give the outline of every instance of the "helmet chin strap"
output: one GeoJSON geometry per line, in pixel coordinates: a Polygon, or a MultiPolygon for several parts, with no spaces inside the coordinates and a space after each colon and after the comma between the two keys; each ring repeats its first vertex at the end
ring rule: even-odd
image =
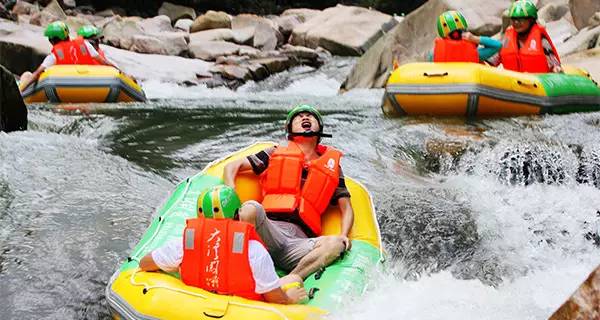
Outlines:
{"type": "Polygon", "coordinates": [[[310,130],[299,133],[295,132],[292,132],[288,134],[293,137],[293,136],[312,137],[325,137],[330,138],[333,136],[330,134],[328,134],[320,132],[315,132],[311,130],[310,130]]]}

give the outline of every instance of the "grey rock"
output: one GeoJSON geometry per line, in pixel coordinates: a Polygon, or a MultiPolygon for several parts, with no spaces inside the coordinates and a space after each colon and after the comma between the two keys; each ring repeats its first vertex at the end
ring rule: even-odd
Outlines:
{"type": "Polygon", "coordinates": [[[178,19],[174,26],[175,29],[180,30],[185,32],[189,32],[190,30],[191,25],[193,24],[193,20],[187,19],[178,19]]]}
{"type": "Polygon", "coordinates": [[[369,10],[364,8],[339,5],[325,10],[324,10],[308,21],[294,28],[291,37],[290,43],[294,45],[299,45],[311,48],[323,47],[337,55],[351,55],[360,56],[380,37],[395,24],[398,22],[390,16],[374,10],[369,10]]]}
{"type": "Polygon", "coordinates": [[[174,23],[180,19],[189,19],[194,20],[196,17],[196,13],[194,9],[189,7],[178,5],[168,2],[163,2],[161,6],[158,11],[158,14],[168,16],[171,22],[174,23]]]}
{"type": "Polygon", "coordinates": [[[569,5],[575,26],[579,29],[585,28],[588,24],[589,19],[597,12],[600,11],[600,1],[596,0],[570,0],[569,5]]]}
{"type": "Polygon", "coordinates": [[[222,41],[197,41],[189,45],[189,50],[192,57],[208,61],[215,61],[218,57],[222,56],[231,55],[237,55],[239,50],[239,45],[233,43],[222,41]]]}
{"type": "Polygon", "coordinates": [[[8,132],[28,129],[27,128],[27,109],[24,103],[12,73],[0,64],[0,131],[8,132]]]}
{"type": "Polygon", "coordinates": [[[209,10],[204,14],[196,18],[190,29],[190,32],[196,32],[204,30],[214,29],[221,28],[231,28],[231,17],[227,13],[220,11],[215,11],[209,10]]]}

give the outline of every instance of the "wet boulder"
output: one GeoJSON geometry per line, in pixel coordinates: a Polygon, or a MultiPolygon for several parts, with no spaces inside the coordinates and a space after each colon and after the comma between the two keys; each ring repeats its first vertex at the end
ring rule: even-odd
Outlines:
{"type": "Polygon", "coordinates": [[[595,27],[586,27],[582,29],[576,34],[564,42],[562,43],[557,43],[556,45],[559,55],[564,56],[596,47],[600,33],[600,25],[595,27]]]}
{"type": "Polygon", "coordinates": [[[164,32],[162,33],[145,35],[147,34],[137,35],[132,38],[132,45],[130,50],[141,53],[157,54],[178,56],[181,55],[188,50],[188,45],[184,35],[178,32],[164,32]]]}
{"type": "Polygon", "coordinates": [[[190,34],[190,44],[194,44],[195,42],[204,41],[232,41],[234,38],[234,32],[230,29],[221,28],[219,29],[213,29],[196,32],[190,34]]]}
{"type": "Polygon", "coordinates": [[[335,55],[355,56],[359,56],[366,52],[373,43],[396,24],[396,21],[389,15],[373,10],[357,7],[338,5],[338,6],[326,9],[308,21],[294,28],[292,33],[290,42],[294,45],[299,45],[311,48],[323,47],[335,55]]]}
{"type": "Polygon", "coordinates": [[[578,31],[573,25],[573,24],[563,17],[559,20],[546,23],[546,28],[548,33],[555,44],[555,45],[559,45],[567,40],[577,33],[578,31]]]}
{"type": "Polygon", "coordinates": [[[538,20],[542,23],[546,23],[559,20],[564,17],[570,22],[573,23],[572,18],[568,4],[562,4],[550,3],[542,7],[538,12],[538,20]]]}
{"type": "Polygon", "coordinates": [[[22,0],[18,0],[15,4],[15,5],[11,10],[13,14],[18,16],[21,15],[32,15],[40,12],[39,6],[37,4],[33,4],[22,0]]]}
{"type": "Polygon", "coordinates": [[[181,31],[187,32],[189,33],[191,25],[193,24],[193,20],[187,19],[180,19],[175,23],[174,28],[181,31]]]}
{"type": "Polygon", "coordinates": [[[177,56],[171,56],[152,54],[143,54],[103,45],[103,49],[110,58],[125,72],[132,75],[139,80],[148,80],[180,84],[199,84],[201,80],[212,76],[208,70],[212,65],[212,63],[196,59],[189,59],[177,56]]]}
{"type": "Polygon", "coordinates": [[[53,0],[40,12],[32,15],[30,21],[31,24],[38,25],[44,27],[50,23],[59,20],[66,20],[67,16],[61,7],[59,3],[55,0],[53,0]]]}
{"type": "Polygon", "coordinates": [[[158,11],[158,14],[168,16],[171,22],[174,23],[180,19],[189,19],[194,20],[196,17],[196,13],[194,9],[189,7],[178,5],[168,2],[163,2],[161,6],[158,11]]]}
{"type": "Polygon", "coordinates": [[[12,72],[16,74],[21,74],[26,71],[31,71],[37,68],[51,49],[51,45],[43,35],[44,29],[38,26],[27,24],[19,24],[5,20],[0,20],[0,64],[4,65],[12,72]]]}
{"type": "Polygon", "coordinates": [[[461,202],[450,192],[436,188],[421,190],[386,190],[387,196],[379,199],[377,206],[379,224],[382,228],[381,233],[387,252],[392,260],[401,260],[410,273],[419,274],[424,271],[429,272],[436,272],[447,268],[461,261],[469,259],[479,243],[479,237],[476,223],[467,204],[461,202]]]}
{"type": "Polygon", "coordinates": [[[291,15],[286,16],[276,17],[272,18],[272,20],[277,26],[279,31],[282,35],[284,39],[288,39],[292,32],[295,27],[303,23],[303,21],[297,16],[291,15]]]}
{"type": "Polygon", "coordinates": [[[277,25],[272,21],[266,18],[251,14],[241,14],[233,17],[231,27],[235,34],[235,43],[248,44],[256,48],[267,51],[274,49],[283,42],[283,36],[279,31],[277,25]]]}
{"type": "Polygon", "coordinates": [[[27,129],[27,109],[24,103],[12,73],[0,64],[0,131],[8,132],[27,129]]]}
{"type": "Polygon", "coordinates": [[[104,26],[103,31],[104,43],[108,44],[112,46],[124,49],[129,50],[133,44],[133,37],[137,35],[142,35],[145,33],[140,24],[141,18],[137,17],[125,17],[115,16],[104,26]]]}
{"type": "Polygon", "coordinates": [[[208,61],[215,61],[218,57],[222,56],[233,55],[237,55],[240,48],[240,45],[224,41],[195,41],[189,44],[189,50],[192,57],[208,61]]]}
{"type": "Polygon", "coordinates": [[[214,29],[221,28],[231,28],[232,19],[227,13],[220,11],[215,11],[209,10],[204,14],[196,18],[190,28],[190,32],[196,32],[204,30],[214,29]]]}
{"type": "Polygon", "coordinates": [[[565,320],[588,319],[596,319],[600,318],[600,267],[597,267],[588,277],[564,304],[550,316],[549,320],[565,320]]]}
{"type": "Polygon", "coordinates": [[[322,12],[320,10],[301,8],[295,8],[291,9],[288,9],[284,11],[281,15],[281,17],[293,16],[297,17],[300,21],[305,22],[309,20],[318,15],[318,14],[322,12]]]}
{"type": "Polygon", "coordinates": [[[170,19],[166,16],[162,15],[147,19],[142,19],[138,17],[129,17],[123,18],[119,16],[109,18],[103,29],[104,43],[120,48],[143,53],[173,55],[184,55],[188,50],[189,37],[187,32],[182,32],[176,29],[171,26],[170,19]]]}
{"type": "Polygon", "coordinates": [[[263,50],[267,51],[271,50],[275,50],[283,41],[283,35],[279,32],[277,27],[271,24],[263,23],[258,23],[255,29],[253,40],[253,47],[263,50]]]}
{"type": "Polygon", "coordinates": [[[596,81],[600,81],[600,47],[583,51],[564,57],[561,62],[583,68],[590,73],[592,78],[596,81]]]}
{"type": "Polygon", "coordinates": [[[600,1],[596,0],[570,0],[569,5],[575,26],[579,29],[585,28],[588,24],[589,20],[595,13],[600,11],[600,1]]]}

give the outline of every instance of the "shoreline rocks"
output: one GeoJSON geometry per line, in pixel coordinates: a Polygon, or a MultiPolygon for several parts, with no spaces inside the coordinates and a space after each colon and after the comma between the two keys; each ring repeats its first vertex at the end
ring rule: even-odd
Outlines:
{"type": "Polygon", "coordinates": [[[94,14],[93,9],[76,7],[64,11],[57,1],[53,0],[41,10],[35,5],[19,0],[15,6],[20,24],[5,20],[0,21],[0,50],[3,54],[0,63],[5,63],[15,74],[34,70],[49,52],[51,47],[43,34],[43,27],[52,21],[63,20],[70,26],[72,37],[76,36],[76,31],[81,25],[92,24],[103,29],[103,44],[143,55],[126,54],[115,49],[108,49],[108,57],[119,64],[124,70],[140,79],[157,77],[164,80],[168,78],[177,83],[194,84],[207,83],[213,86],[224,85],[234,89],[248,80],[259,81],[271,75],[299,65],[306,65],[318,68],[332,55],[360,55],[397,22],[393,17],[376,11],[357,7],[337,6],[324,10],[298,9],[288,10],[280,16],[263,17],[252,14],[241,14],[233,16],[221,11],[209,11],[197,16],[193,9],[166,2],[159,9],[160,15],[150,18],[119,16],[119,8],[111,8],[94,14]],[[188,66],[192,73],[177,66],[172,68],[187,75],[180,77],[166,71],[161,75],[155,73],[152,68],[162,69],[158,64],[171,65],[175,63],[188,66]],[[300,34],[305,39],[310,39],[308,47],[302,45],[300,34]],[[39,27],[28,24],[32,19],[39,27]],[[143,76],[143,70],[147,70],[147,75],[143,76]],[[114,59],[111,54],[118,55],[114,59]]]}

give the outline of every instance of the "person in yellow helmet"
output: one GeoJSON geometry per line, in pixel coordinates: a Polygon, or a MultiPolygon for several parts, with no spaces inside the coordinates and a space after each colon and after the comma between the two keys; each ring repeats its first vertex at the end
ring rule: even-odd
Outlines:
{"type": "Polygon", "coordinates": [[[483,36],[476,36],[468,31],[468,25],[464,16],[458,11],[451,10],[443,13],[437,18],[437,31],[439,36],[435,41],[433,53],[430,55],[429,60],[435,62],[470,62],[477,63],[485,61],[499,51],[502,46],[501,42],[491,38],[483,36]]]}

